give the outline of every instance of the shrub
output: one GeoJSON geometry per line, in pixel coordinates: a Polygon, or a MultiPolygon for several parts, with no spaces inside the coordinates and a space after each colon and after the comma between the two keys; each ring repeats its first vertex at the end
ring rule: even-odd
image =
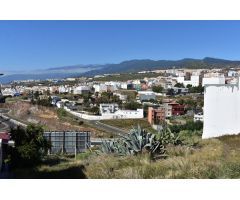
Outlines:
{"type": "Polygon", "coordinates": [[[57,109],[57,114],[60,119],[61,119],[67,116],[67,112],[64,108],[61,108],[57,109]]]}
{"type": "Polygon", "coordinates": [[[30,126],[29,124],[26,130],[25,130],[19,127],[16,129],[11,130],[11,139],[15,142],[15,146],[10,148],[10,161],[13,167],[19,166],[20,167],[26,167],[33,166],[39,163],[41,163],[40,162],[50,146],[49,142],[43,137],[43,129],[41,126],[37,125],[30,124],[30,126]]]}

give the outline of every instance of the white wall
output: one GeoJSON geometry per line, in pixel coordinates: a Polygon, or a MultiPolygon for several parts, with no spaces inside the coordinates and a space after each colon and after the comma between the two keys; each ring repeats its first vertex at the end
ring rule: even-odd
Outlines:
{"type": "Polygon", "coordinates": [[[225,77],[204,77],[202,81],[202,86],[204,86],[208,84],[225,84],[225,77]]]}
{"type": "Polygon", "coordinates": [[[236,134],[240,133],[240,92],[238,84],[234,85],[211,85],[205,86],[204,103],[204,122],[203,133],[202,138],[208,138],[221,136],[226,135],[236,134]]]}
{"type": "Polygon", "coordinates": [[[100,116],[95,115],[91,115],[80,113],[73,111],[72,111],[66,107],[64,107],[64,109],[73,115],[87,120],[98,120],[115,119],[128,119],[143,118],[143,109],[137,109],[136,111],[130,110],[132,111],[124,110],[119,110],[114,113],[110,114],[104,114],[100,116]]]}

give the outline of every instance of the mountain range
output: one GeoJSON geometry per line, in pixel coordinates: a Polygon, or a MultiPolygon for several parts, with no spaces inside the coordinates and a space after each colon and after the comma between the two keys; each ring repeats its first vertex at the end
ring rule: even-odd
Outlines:
{"type": "Polygon", "coordinates": [[[51,68],[47,69],[28,72],[9,74],[1,77],[0,80],[3,83],[7,83],[15,80],[40,79],[40,80],[49,79],[55,79],[71,77],[85,76],[90,77],[96,75],[116,73],[132,73],[146,70],[167,69],[174,67],[177,68],[189,68],[196,69],[203,68],[201,69],[208,68],[215,68],[236,67],[240,67],[240,61],[236,61],[214,58],[206,57],[202,59],[197,59],[187,58],[179,60],[149,60],[151,59],[133,60],[126,61],[116,64],[105,64],[101,65],[96,64],[84,65],[78,65],[59,67],[51,68]]]}

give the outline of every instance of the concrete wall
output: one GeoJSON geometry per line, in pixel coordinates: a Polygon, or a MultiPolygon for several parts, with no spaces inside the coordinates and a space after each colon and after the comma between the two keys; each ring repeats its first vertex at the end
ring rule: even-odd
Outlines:
{"type": "Polygon", "coordinates": [[[221,136],[226,135],[236,134],[240,133],[240,92],[238,84],[234,85],[205,85],[204,104],[204,123],[203,134],[202,138],[208,138],[221,136]]]}
{"type": "Polygon", "coordinates": [[[94,115],[90,115],[76,112],[69,109],[65,107],[64,108],[64,109],[73,115],[78,117],[81,118],[88,120],[99,120],[116,119],[134,119],[143,118],[143,109],[138,109],[135,111],[119,110],[114,113],[104,114],[100,116],[94,115]]]}

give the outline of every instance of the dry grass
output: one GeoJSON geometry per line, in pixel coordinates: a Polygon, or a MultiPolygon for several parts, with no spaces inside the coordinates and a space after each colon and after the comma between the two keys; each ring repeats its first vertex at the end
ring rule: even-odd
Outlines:
{"type": "MultiPolygon", "coordinates": [[[[150,159],[149,154],[144,154],[136,156],[128,156],[100,155],[90,152],[83,154],[79,154],[76,160],[69,158],[63,160],[55,163],[46,163],[36,168],[34,172],[28,171],[27,177],[54,178],[81,178],[104,179],[174,179],[187,178],[194,179],[225,178],[240,178],[240,152],[239,148],[240,144],[240,136],[229,136],[216,139],[200,140],[198,145],[194,147],[188,145],[178,146],[168,146],[167,150],[168,155],[166,159],[162,159],[154,161],[150,159]]],[[[24,175],[16,177],[24,178],[24,175]]]]}
{"type": "Polygon", "coordinates": [[[61,131],[70,130],[86,130],[91,131],[92,135],[92,137],[110,137],[111,134],[109,133],[104,132],[103,130],[97,129],[93,127],[88,124],[84,123],[80,125],[78,120],[74,116],[68,115],[62,119],[58,118],[56,109],[54,108],[35,105],[30,104],[32,103],[21,101],[18,101],[9,103],[4,104],[0,104],[2,108],[6,108],[10,110],[9,116],[20,121],[24,123],[35,123],[43,125],[44,129],[47,130],[53,130],[53,131],[57,130],[61,131]]]}
{"type": "Polygon", "coordinates": [[[128,131],[133,128],[138,126],[138,125],[142,126],[140,127],[146,130],[151,130],[152,132],[152,128],[151,126],[148,122],[146,118],[143,119],[122,119],[106,120],[102,120],[101,122],[106,124],[120,128],[124,130],[127,130],[128,131]]]}
{"type": "Polygon", "coordinates": [[[240,136],[229,136],[225,138],[205,140],[201,141],[199,145],[200,147],[195,148],[187,146],[168,146],[168,158],[152,162],[148,155],[131,156],[123,157],[115,157],[112,155],[108,155],[100,156],[82,161],[86,166],[86,175],[90,178],[145,178],[149,179],[156,178],[204,178],[240,178],[240,156],[239,152],[240,140],[240,136]],[[233,148],[232,144],[236,144],[233,148]]]}

